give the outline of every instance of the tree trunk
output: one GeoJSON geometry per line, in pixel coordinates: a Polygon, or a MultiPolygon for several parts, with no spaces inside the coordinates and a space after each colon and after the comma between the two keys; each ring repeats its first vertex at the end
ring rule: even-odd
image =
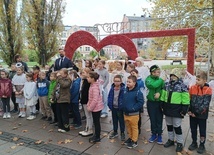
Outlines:
{"type": "Polygon", "coordinates": [[[210,61],[211,63],[211,69],[210,67],[211,71],[210,69],[211,73],[214,73],[214,48],[213,50],[214,45],[213,40],[214,42],[214,0],[212,0],[212,27],[211,30],[212,30],[211,34],[212,32],[211,37],[211,42],[210,40],[211,43],[210,48],[211,52],[210,50],[211,54],[211,58],[210,56],[211,59],[210,61]]]}

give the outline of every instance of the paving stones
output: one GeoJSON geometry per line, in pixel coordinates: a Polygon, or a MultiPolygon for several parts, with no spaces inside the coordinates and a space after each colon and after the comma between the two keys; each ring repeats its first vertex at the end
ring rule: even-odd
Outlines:
{"type": "Polygon", "coordinates": [[[71,149],[63,147],[60,147],[56,145],[52,144],[45,144],[44,142],[38,143],[40,144],[35,144],[36,141],[39,141],[37,140],[25,137],[11,133],[7,132],[3,132],[0,136],[0,140],[2,140],[8,142],[17,144],[17,145],[21,143],[24,146],[28,148],[29,148],[43,152],[48,155],[79,155],[79,154],[83,155],[87,155],[87,154],[71,149]],[[19,139],[15,141],[13,141],[13,139],[14,137],[16,137],[19,139]]]}

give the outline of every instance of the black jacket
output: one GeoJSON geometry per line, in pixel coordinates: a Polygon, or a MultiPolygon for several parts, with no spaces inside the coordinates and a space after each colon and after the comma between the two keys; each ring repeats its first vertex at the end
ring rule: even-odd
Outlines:
{"type": "Polygon", "coordinates": [[[83,81],[80,94],[80,103],[83,104],[87,104],[88,100],[88,95],[89,91],[90,83],[88,83],[87,79],[83,79],[83,81]]]}
{"type": "Polygon", "coordinates": [[[65,57],[64,58],[61,66],[59,65],[60,61],[61,58],[56,59],[54,66],[54,71],[57,71],[63,68],[69,68],[74,67],[72,68],[78,72],[79,69],[78,68],[69,58],[65,57]]]}

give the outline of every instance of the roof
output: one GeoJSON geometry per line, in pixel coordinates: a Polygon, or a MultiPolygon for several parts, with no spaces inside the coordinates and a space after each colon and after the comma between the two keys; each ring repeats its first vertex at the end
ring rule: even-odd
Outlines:
{"type": "Polygon", "coordinates": [[[141,21],[151,19],[151,17],[137,16],[125,16],[131,21],[141,21]]]}

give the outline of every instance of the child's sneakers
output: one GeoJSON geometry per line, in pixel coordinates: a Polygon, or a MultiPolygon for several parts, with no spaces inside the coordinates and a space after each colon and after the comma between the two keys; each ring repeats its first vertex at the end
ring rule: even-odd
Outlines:
{"type": "Polygon", "coordinates": [[[83,137],[85,137],[93,135],[93,131],[91,130],[87,130],[89,131],[84,131],[82,134],[83,137]]]}
{"type": "Polygon", "coordinates": [[[11,118],[11,114],[9,113],[7,113],[7,118],[11,118]]]}
{"type": "Polygon", "coordinates": [[[22,113],[21,110],[18,116],[19,117],[23,116],[22,115],[22,113]]]}
{"type": "Polygon", "coordinates": [[[183,144],[179,143],[177,143],[176,152],[182,152],[183,150],[183,144]]]}
{"type": "Polygon", "coordinates": [[[26,113],[24,112],[23,111],[21,116],[22,118],[26,117],[26,113]]]}
{"type": "Polygon", "coordinates": [[[3,115],[3,119],[6,119],[7,117],[7,113],[4,113],[3,115]]]}
{"type": "Polygon", "coordinates": [[[132,141],[129,137],[123,144],[127,146],[131,141],[132,141]]]}
{"type": "Polygon", "coordinates": [[[137,147],[138,146],[137,142],[135,142],[131,140],[131,141],[132,142],[128,143],[127,148],[131,149],[137,147]]]}
{"type": "Polygon", "coordinates": [[[150,143],[152,143],[157,140],[157,135],[156,134],[152,134],[152,135],[149,140],[150,143]]]}
{"type": "Polygon", "coordinates": [[[112,131],[109,136],[109,139],[113,139],[117,137],[118,137],[118,133],[114,131],[112,131]]]}
{"type": "Polygon", "coordinates": [[[164,145],[165,148],[167,148],[174,145],[174,141],[173,141],[169,139],[168,140],[164,145]]]}
{"type": "Polygon", "coordinates": [[[163,144],[162,137],[161,135],[158,135],[157,140],[157,144],[162,145],[163,144]]]}
{"type": "Polygon", "coordinates": [[[197,142],[192,142],[192,144],[187,148],[191,151],[192,151],[198,148],[197,142]]]}
{"type": "Polygon", "coordinates": [[[202,154],[205,152],[205,148],[204,144],[200,144],[198,150],[197,148],[197,153],[202,154]]]}
{"type": "Polygon", "coordinates": [[[32,120],[36,118],[36,116],[34,115],[29,115],[31,116],[27,117],[27,120],[32,120]]]}

